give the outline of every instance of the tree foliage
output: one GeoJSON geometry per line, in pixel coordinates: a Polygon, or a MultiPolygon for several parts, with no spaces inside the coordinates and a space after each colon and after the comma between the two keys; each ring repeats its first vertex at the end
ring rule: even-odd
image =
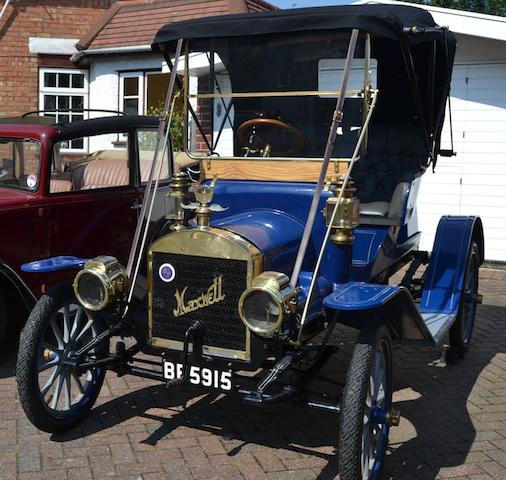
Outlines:
{"type": "Polygon", "coordinates": [[[409,2],[446,8],[462,10],[501,16],[506,16],[506,0],[407,0],[409,2]]]}

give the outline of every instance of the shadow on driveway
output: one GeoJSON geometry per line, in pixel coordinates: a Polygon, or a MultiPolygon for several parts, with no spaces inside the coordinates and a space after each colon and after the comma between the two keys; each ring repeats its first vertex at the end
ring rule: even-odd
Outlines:
{"type": "MultiPolygon", "coordinates": [[[[395,351],[394,360],[397,405],[402,414],[401,427],[392,431],[384,478],[413,478],[436,479],[443,469],[463,465],[477,436],[474,424],[484,422],[488,414],[480,413],[482,404],[487,404],[487,396],[493,395],[488,388],[487,370],[496,354],[505,352],[506,334],[503,320],[506,313],[506,307],[484,305],[479,308],[476,328],[473,342],[465,360],[454,366],[448,366],[439,360],[441,355],[439,349],[428,350],[420,346],[405,346],[395,351]],[[470,412],[476,415],[472,422],[470,412]]],[[[293,408],[291,404],[280,404],[261,409],[242,405],[240,400],[215,393],[203,393],[199,390],[185,387],[171,392],[162,385],[145,387],[109,401],[95,408],[90,417],[83,425],[63,435],[52,435],[52,440],[59,442],[85,437],[122,423],[133,417],[145,418],[152,427],[140,443],[155,446],[168,440],[179,427],[188,427],[221,437],[230,457],[242,451],[258,451],[266,447],[309,456],[316,461],[308,467],[320,472],[316,479],[333,479],[338,473],[335,446],[337,442],[338,418],[330,414],[293,408]]],[[[341,342],[341,351],[324,370],[325,375],[343,379],[355,335],[346,330],[340,330],[335,337],[341,342]]],[[[13,361],[1,367],[0,374],[13,374],[13,361]]]]}

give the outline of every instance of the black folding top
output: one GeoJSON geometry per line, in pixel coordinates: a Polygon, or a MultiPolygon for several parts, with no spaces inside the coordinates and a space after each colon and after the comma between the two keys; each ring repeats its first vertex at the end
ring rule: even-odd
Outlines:
{"type": "Polygon", "coordinates": [[[84,136],[95,135],[105,133],[120,133],[139,128],[156,128],[159,123],[159,117],[149,116],[126,115],[124,116],[112,116],[76,121],[71,123],[55,125],[58,130],[57,139],[67,139],[78,138],[84,136]]]}
{"type": "MultiPolygon", "coordinates": [[[[409,6],[372,4],[368,5],[336,6],[268,11],[255,14],[250,13],[210,17],[169,24],[161,28],[155,37],[152,48],[159,51],[161,44],[171,43],[179,39],[189,39],[269,34],[321,30],[330,30],[355,28],[382,36],[413,44],[444,37],[443,32],[438,28],[429,12],[423,9],[409,6]],[[418,32],[414,34],[414,26],[418,32]]],[[[450,33],[450,42],[455,44],[455,38],[450,33]]]]}

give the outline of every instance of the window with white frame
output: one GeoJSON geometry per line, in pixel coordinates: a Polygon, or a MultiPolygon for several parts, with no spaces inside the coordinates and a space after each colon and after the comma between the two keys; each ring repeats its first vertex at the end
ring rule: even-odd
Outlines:
{"type": "Polygon", "coordinates": [[[141,115],[144,113],[144,72],[125,72],[120,74],[120,110],[126,114],[141,115]]]}
{"type": "Polygon", "coordinates": [[[152,114],[157,112],[164,103],[166,93],[169,80],[169,74],[158,70],[149,70],[151,71],[120,72],[119,77],[120,81],[119,88],[119,102],[120,110],[127,114],[131,114],[142,115],[148,113],[152,114]]]}
{"type": "MultiPolygon", "coordinates": [[[[55,68],[41,68],[39,72],[39,109],[43,110],[42,115],[53,117],[56,123],[68,123],[85,118],[85,114],[84,109],[88,108],[88,70],[55,68]]],[[[61,146],[63,149],[83,151],[86,147],[82,138],[70,140],[66,144],[61,146]]]]}

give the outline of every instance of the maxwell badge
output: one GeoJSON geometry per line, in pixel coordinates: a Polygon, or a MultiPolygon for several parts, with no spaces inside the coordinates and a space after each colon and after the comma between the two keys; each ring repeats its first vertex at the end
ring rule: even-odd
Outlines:
{"type": "Polygon", "coordinates": [[[162,281],[168,283],[174,280],[175,276],[175,270],[173,266],[169,263],[165,263],[160,266],[159,271],[159,276],[162,281]]]}

